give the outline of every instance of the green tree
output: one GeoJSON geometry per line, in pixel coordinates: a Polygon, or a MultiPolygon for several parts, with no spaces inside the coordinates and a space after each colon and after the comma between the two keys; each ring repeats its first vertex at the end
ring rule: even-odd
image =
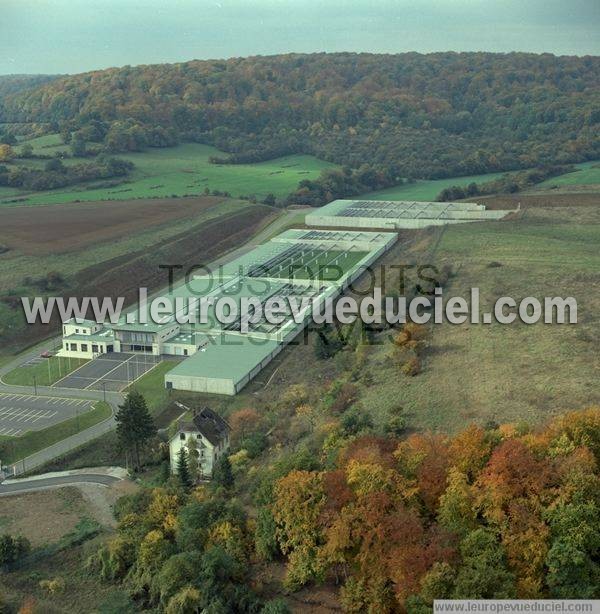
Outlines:
{"type": "Polygon", "coordinates": [[[122,447],[127,451],[132,451],[136,469],[141,468],[140,455],[141,450],[156,434],[156,428],[153,419],[148,410],[145,399],[142,394],[134,390],[127,394],[115,417],[117,425],[117,436],[122,447]]]}
{"type": "Polygon", "coordinates": [[[70,147],[71,153],[74,157],[85,157],[87,154],[87,149],[85,141],[81,137],[77,135],[71,141],[70,147]]]}
{"type": "Polygon", "coordinates": [[[8,534],[0,535],[0,567],[4,566],[8,567],[17,561],[29,552],[30,548],[30,543],[25,537],[21,536],[13,537],[8,534]]]}
{"type": "Polygon", "coordinates": [[[232,468],[228,457],[225,453],[218,461],[216,465],[213,469],[213,479],[215,483],[228,489],[232,487],[234,483],[234,478],[232,468]]]}
{"type": "Polygon", "coordinates": [[[166,614],[195,614],[201,610],[202,599],[199,591],[195,588],[191,586],[186,586],[171,598],[165,610],[166,614]]]}
{"type": "Polygon", "coordinates": [[[265,603],[264,607],[260,610],[260,614],[291,614],[291,611],[287,603],[284,599],[280,598],[276,598],[265,603]]]}
{"type": "Polygon", "coordinates": [[[190,489],[192,484],[192,480],[190,474],[188,463],[188,455],[185,447],[183,445],[178,452],[176,468],[179,481],[181,485],[186,491],[190,489]]]}
{"type": "Polygon", "coordinates": [[[198,443],[197,439],[194,435],[190,435],[186,443],[188,466],[189,476],[192,484],[197,482],[200,470],[199,467],[199,461],[200,453],[198,447],[198,443]]]}
{"type": "Polygon", "coordinates": [[[258,556],[263,560],[268,561],[272,560],[278,551],[276,535],[277,526],[271,510],[267,507],[261,507],[258,511],[256,520],[255,537],[255,549],[258,556]]]}
{"type": "Polygon", "coordinates": [[[32,156],[33,152],[33,148],[31,144],[27,143],[26,143],[21,146],[20,151],[20,157],[23,158],[28,158],[32,156]]]}
{"type": "Polygon", "coordinates": [[[463,563],[457,574],[453,598],[460,599],[510,599],[516,597],[515,580],[514,576],[508,569],[505,551],[493,532],[487,529],[480,528],[468,534],[460,545],[460,552],[463,563]]]}

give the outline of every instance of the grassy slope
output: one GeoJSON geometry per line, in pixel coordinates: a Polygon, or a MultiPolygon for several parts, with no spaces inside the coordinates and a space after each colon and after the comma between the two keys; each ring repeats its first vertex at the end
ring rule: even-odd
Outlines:
{"type": "Polygon", "coordinates": [[[557,177],[551,178],[535,186],[537,188],[544,188],[554,186],[593,185],[600,184],[600,162],[595,161],[577,165],[578,170],[572,173],[568,173],[557,177]]]}
{"type": "Polygon", "coordinates": [[[600,400],[594,382],[597,376],[598,311],[600,298],[589,289],[600,268],[597,246],[600,239],[600,212],[592,210],[527,210],[521,219],[508,222],[450,226],[443,231],[435,256],[416,252],[417,262],[449,263],[459,272],[445,291],[445,296],[469,296],[470,287],[480,287],[483,309],[488,310],[499,296],[523,297],[574,296],[578,302],[579,324],[562,326],[540,323],[533,325],[438,325],[433,327],[431,346],[425,356],[423,373],[411,379],[401,375],[386,344],[377,348],[371,361],[374,385],[364,392],[363,404],[377,414],[394,403],[402,404],[408,413],[411,426],[447,431],[461,428],[469,421],[542,421],[550,415],[596,403],[600,400]],[[502,263],[500,267],[489,268],[491,261],[502,263]]]}
{"type": "Polygon", "coordinates": [[[458,185],[459,186],[465,186],[473,182],[479,183],[494,180],[506,174],[501,172],[487,174],[432,180],[418,180],[414,182],[377,191],[366,193],[354,198],[359,199],[386,200],[403,200],[434,201],[441,190],[447,187],[458,185]]]}
{"type": "Polygon", "coordinates": [[[136,390],[143,394],[146,399],[147,399],[150,411],[153,415],[157,415],[168,404],[169,394],[164,385],[164,376],[169,371],[177,364],[177,361],[171,360],[167,360],[160,363],[155,367],[126,389],[126,392],[132,390],[136,390]]]}
{"type": "MultiPolygon", "coordinates": [[[[127,181],[119,185],[94,189],[86,189],[82,187],[64,188],[53,191],[32,194],[21,204],[53,204],[78,200],[90,201],[112,199],[118,200],[145,197],[181,196],[185,194],[202,194],[205,189],[230,192],[234,197],[255,194],[260,200],[270,193],[282,198],[294,190],[302,179],[316,179],[323,169],[336,166],[307,155],[293,155],[255,164],[229,165],[216,165],[209,162],[209,156],[225,157],[226,154],[211,146],[192,143],[188,143],[169,148],[151,148],[139,153],[117,154],[121,158],[129,160],[135,164],[135,169],[127,181]]],[[[31,141],[37,153],[51,154],[65,148],[60,145],[45,147],[39,145],[41,138],[46,145],[55,141],[58,135],[49,135],[31,141]]],[[[13,195],[17,192],[10,188],[0,188],[0,198],[13,195]]],[[[44,161],[32,160],[23,163],[38,166],[43,165],[44,161]]],[[[65,164],[73,164],[82,161],[77,159],[67,159],[65,164]]]]}
{"type": "MultiPolygon", "coordinates": [[[[502,176],[507,173],[494,173],[434,180],[419,180],[410,184],[406,184],[364,194],[355,198],[366,198],[376,200],[403,200],[434,201],[440,192],[445,188],[452,186],[466,186],[471,182],[481,183],[491,181],[502,176]]],[[[557,185],[577,185],[600,184],[600,168],[597,161],[574,165],[578,170],[572,173],[568,173],[548,180],[535,186],[535,188],[542,188],[557,185]]]]}

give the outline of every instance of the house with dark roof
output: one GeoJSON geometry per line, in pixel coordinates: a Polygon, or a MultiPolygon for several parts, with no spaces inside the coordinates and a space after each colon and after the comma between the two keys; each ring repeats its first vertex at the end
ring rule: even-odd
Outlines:
{"type": "Polygon", "coordinates": [[[192,416],[191,420],[177,422],[177,431],[169,441],[171,472],[177,473],[177,466],[178,454],[183,446],[188,453],[188,462],[195,462],[197,457],[199,475],[204,478],[210,478],[214,468],[220,457],[226,453],[230,444],[230,426],[222,417],[208,407],[197,410],[191,410],[192,416]],[[197,450],[197,454],[189,453],[197,450]]]}

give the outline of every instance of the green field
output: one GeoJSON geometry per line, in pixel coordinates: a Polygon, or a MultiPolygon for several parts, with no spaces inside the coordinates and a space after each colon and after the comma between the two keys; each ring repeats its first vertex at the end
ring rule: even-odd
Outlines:
{"type": "Polygon", "coordinates": [[[91,410],[39,431],[30,431],[21,437],[11,438],[4,437],[0,438],[0,456],[5,463],[13,463],[34,453],[90,427],[110,417],[112,413],[110,406],[102,401],[98,401],[91,410]]]}
{"type": "Polygon", "coordinates": [[[155,367],[127,388],[126,391],[135,390],[141,393],[145,398],[151,413],[156,415],[162,411],[168,403],[169,395],[169,391],[165,388],[164,377],[166,373],[172,369],[177,363],[177,361],[170,360],[166,360],[161,362],[155,367]]]}
{"type": "Polygon", "coordinates": [[[507,173],[500,172],[478,175],[431,180],[418,180],[414,182],[392,187],[377,191],[367,193],[354,197],[354,199],[389,200],[404,200],[427,201],[434,201],[441,191],[446,188],[452,186],[466,186],[472,182],[479,183],[495,180],[507,173]]]}
{"type": "MultiPolygon", "coordinates": [[[[419,180],[415,182],[363,194],[353,199],[435,201],[440,192],[447,187],[456,186],[464,187],[473,182],[480,183],[492,181],[510,173],[500,172],[486,174],[431,180],[419,180]]],[[[567,173],[547,180],[535,186],[536,189],[557,185],[581,185],[600,184],[600,164],[596,161],[573,165],[579,170],[572,173],[567,173]]]]}
{"type": "Polygon", "coordinates": [[[28,366],[20,366],[8,373],[2,378],[5,383],[10,385],[31,386],[35,385],[40,386],[50,386],[81,366],[88,361],[84,359],[72,358],[51,357],[37,364],[28,366]]]}
{"type": "MultiPolygon", "coordinates": [[[[299,182],[304,179],[316,179],[324,169],[336,166],[308,155],[292,155],[254,164],[219,165],[208,162],[211,156],[226,157],[227,154],[211,146],[192,143],[187,143],[173,147],[149,149],[141,153],[115,154],[120,158],[129,160],[135,164],[135,169],[124,182],[107,187],[107,183],[116,183],[116,180],[97,181],[85,186],[78,186],[31,194],[18,204],[54,204],[73,201],[120,200],[135,198],[163,197],[204,194],[205,189],[228,192],[235,197],[253,195],[260,199],[271,193],[278,197],[284,197],[297,188],[299,182]],[[105,187],[89,189],[101,182],[105,187]]],[[[36,153],[50,154],[63,149],[57,135],[49,135],[30,141],[36,153]]],[[[0,188],[0,198],[13,197],[19,192],[12,188],[0,188]]],[[[38,166],[43,165],[43,160],[30,160],[19,163],[38,166]]],[[[65,164],[80,163],[83,159],[66,159],[65,164]]]]}
{"type": "Polygon", "coordinates": [[[600,161],[593,161],[577,165],[578,170],[574,172],[551,178],[535,186],[537,188],[545,188],[554,186],[593,185],[600,185],[600,161]]]}

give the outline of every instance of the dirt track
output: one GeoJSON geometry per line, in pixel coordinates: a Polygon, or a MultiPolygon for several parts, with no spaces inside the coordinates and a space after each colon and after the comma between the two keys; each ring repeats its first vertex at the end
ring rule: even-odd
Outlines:
{"type": "Polygon", "coordinates": [[[223,197],[191,197],[175,199],[137,199],[126,201],[106,201],[62,204],[40,207],[17,206],[0,209],[0,244],[33,255],[55,254],[79,250],[97,242],[116,239],[133,233],[137,233],[151,227],[182,219],[191,218],[223,201],[223,197]]]}

